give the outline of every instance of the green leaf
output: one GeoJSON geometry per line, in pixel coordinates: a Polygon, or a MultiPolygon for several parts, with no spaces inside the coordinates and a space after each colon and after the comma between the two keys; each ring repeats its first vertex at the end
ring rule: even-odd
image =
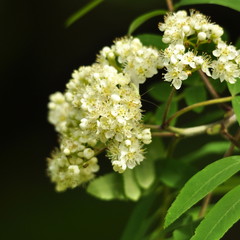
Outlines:
{"type": "Polygon", "coordinates": [[[191,166],[190,166],[179,161],[179,159],[167,159],[163,164],[162,162],[160,167],[159,165],[159,169],[161,168],[160,174],[159,175],[159,179],[166,185],[172,188],[181,188],[190,177],[195,173],[196,173],[196,169],[191,166]]]}
{"type": "Polygon", "coordinates": [[[156,175],[154,167],[154,162],[150,159],[145,159],[140,165],[136,167],[132,170],[134,173],[137,181],[140,186],[144,189],[148,189],[154,182],[156,178],[156,175]]]}
{"type": "Polygon", "coordinates": [[[152,11],[144,14],[138,17],[131,23],[129,27],[128,34],[130,35],[140,26],[145,22],[150,19],[157,16],[162,15],[163,15],[167,12],[164,10],[154,10],[156,11],[152,11]]]}
{"type": "Polygon", "coordinates": [[[162,37],[161,35],[153,34],[142,34],[140,35],[135,36],[140,39],[140,41],[144,44],[142,45],[155,47],[157,48],[160,49],[165,49],[167,46],[168,45],[162,42],[162,37]]]}
{"type": "Polygon", "coordinates": [[[190,218],[191,222],[190,220],[189,223],[184,226],[180,228],[175,230],[173,233],[174,240],[189,240],[194,233],[195,228],[199,225],[199,219],[198,221],[194,221],[190,218]]]}
{"type": "Polygon", "coordinates": [[[201,77],[198,72],[193,72],[184,83],[187,85],[194,86],[203,86],[203,82],[201,78],[201,77]]]}
{"type": "Polygon", "coordinates": [[[165,227],[169,226],[172,223],[182,215],[186,211],[210,192],[214,190],[214,189],[233,175],[240,170],[240,156],[231,156],[233,157],[224,158],[213,163],[209,165],[205,168],[192,177],[185,185],[182,189],[180,193],[168,211],[165,221],[165,227]]]}
{"type": "Polygon", "coordinates": [[[154,137],[153,136],[152,141],[149,145],[146,146],[146,151],[145,158],[149,160],[154,161],[165,156],[166,152],[165,153],[166,149],[163,144],[162,139],[161,139],[158,137],[154,137]]]}
{"type": "Polygon", "coordinates": [[[102,0],[93,0],[91,1],[83,7],[73,14],[67,19],[65,23],[66,27],[69,27],[71,25],[86,14],[90,11],[96,7],[101,3],[104,1],[102,0]]]}
{"type": "MultiPolygon", "coordinates": [[[[163,116],[166,106],[166,102],[164,103],[157,109],[156,113],[155,117],[156,115],[156,124],[160,125],[162,124],[163,116]]],[[[178,103],[176,101],[172,101],[170,106],[167,117],[169,117],[173,115],[177,110],[178,106],[178,103]]],[[[175,123],[176,119],[175,120],[171,122],[171,126],[172,125],[175,123]]]]}
{"type": "Polygon", "coordinates": [[[235,95],[234,96],[238,94],[239,92],[240,94],[240,78],[238,78],[235,84],[233,84],[227,83],[229,91],[230,91],[231,95],[235,95]]]}
{"type": "Polygon", "coordinates": [[[232,102],[233,108],[237,118],[239,125],[240,123],[240,96],[237,96],[233,98],[232,102]]]}
{"type": "Polygon", "coordinates": [[[90,183],[87,188],[87,192],[92,195],[100,199],[105,200],[121,199],[120,200],[126,199],[124,193],[122,175],[117,173],[111,173],[97,178],[90,182],[90,183]]]}
{"type": "Polygon", "coordinates": [[[128,169],[122,174],[123,178],[124,186],[125,195],[130,199],[134,201],[136,201],[140,198],[141,194],[141,191],[139,186],[136,181],[135,177],[133,173],[133,170],[129,169],[128,169]]]}
{"type": "Polygon", "coordinates": [[[125,229],[121,238],[121,240],[137,240],[144,239],[144,237],[147,231],[150,224],[150,223],[147,219],[151,207],[154,202],[156,196],[153,194],[141,199],[134,209],[127,224],[125,229]]]}
{"type": "Polygon", "coordinates": [[[231,8],[235,10],[240,11],[240,1],[232,0],[182,0],[174,6],[176,7],[174,8],[179,8],[179,7],[187,5],[202,4],[215,4],[231,8]]]}
{"type": "Polygon", "coordinates": [[[172,88],[169,83],[163,82],[157,82],[159,83],[155,83],[150,86],[148,93],[152,98],[158,101],[162,101],[165,102],[168,98],[172,90],[172,88]]]}
{"type": "Polygon", "coordinates": [[[240,219],[240,185],[229,192],[216,203],[216,204],[207,215],[197,228],[195,234],[191,239],[192,240],[219,240],[227,231],[232,225],[240,219]]]}
{"type": "Polygon", "coordinates": [[[219,79],[215,79],[217,80],[210,78],[209,77],[210,82],[213,86],[216,91],[221,94],[222,93],[224,92],[227,87],[226,81],[225,81],[221,83],[219,79]]]}
{"type": "MultiPolygon", "coordinates": [[[[191,105],[199,102],[204,101],[207,99],[207,95],[206,90],[204,86],[191,86],[186,89],[184,93],[186,103],[188,104],[186,105],[191,105]]],[[[204,107],[199,107],[194,109],[192,110],[198,113],[199,113],[203,111],[204,107]]]]}
{"type": "MultiPolygon", "coordinates": [[[[213,109],[215,108],[211,109],[211,111],[207,111],[207,112],[198,116],[198,118],[194,119],[191,120],[191,124],[190,126],[203,125],[207,123],[212,123],[210,122],[216,121],[223,118],[223,117],[225,113],[223,110],[224,109],[213,109]]],[[[188,128],[189,125],[187,125],[188,128]]]]}
{"type": "Polygon", "coordinates": [[[238,176],[234,176],[232,177],[228,180],[215,189],[213,192],[214,195],[223,195],[228,192],[235,187],[239,185],[240,185],[240,177],[238,176]]]}
{"type": "Polygon", "coordinates": [[[211,142],[207,144],[204,145],[204,146],[190,154],[186,155],[178,161],[180,161],[186,163],[190,163],[194,161],[202,158],[205,156],[213,154],[217,154],[222,155],[229,147],[229,142],[225,141],[220,141],[216,142],[211,142]]]}

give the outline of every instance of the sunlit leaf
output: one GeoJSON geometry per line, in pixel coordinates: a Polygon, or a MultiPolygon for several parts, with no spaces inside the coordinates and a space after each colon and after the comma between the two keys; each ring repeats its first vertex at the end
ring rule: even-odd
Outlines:
{"type": "Polygon", "coordinates": [[[72,15],[67,19],[65,23],[66,27],[69,27],[71,25],[86,14],[96,7],[105,0],[93,0],[91,1],[87,4],[72,15]]]}
{"type": "Polygon", "coordinates": [[[212,191],[218,186],[224,182],[233,175],[240,170],[240,156],[231,156],[233,157],[224,158],[213,163],[209,165],[205,168],[192,177],[185,185],[182,189],[180,193],[168,211],[165,221],[165,227],[169,226],[172,223],[182,215],[186,211],[210,192],[212,191]]]}
{"type": "Polygon", "coordinates": [[[145,159],[141,164],[133,169],[133,171],[135,175],[135,177],[139,185],[144,189],[148,189],[154,182],[156,178],[156,175],[154,167],[154,162],[150,159],[145,159]]]}
{"type": "Polygon", "coordinates": [[[129,27],[128,34],[130,35],[140,26],[145,22],[150,19],[157,16],[162,15],[163,15],[167,12],[164,10],[154,10],[156,11],[152,11],[144,14],[138,17],[131,23],[129,27]]]}
{"type": "Polygon", "coordinates": [[[195,234],[190,240],[217,240],[221,239],[224,234],[230,229],[232,225],[240,219],[240,185],[229,192],[217,202],[215,206],[211,210],[197,228],[195,234]]]}
{"type": "Polygon", "coordinates": [[[111,173],[97,178],[90,182],[90,183],[87,188],[87,192],[92,195],[103,200],[108,200],[119,199],[121,200],[126,198],[124,194],[123,184],[122,175],[117,173],[111,173]]]}
{"type": "Polygon", "coordinates": [[[138,200],[140,198],[141,194],[141,190],[138,184],[137,183],[136,179],[132,170],[131,169],[127,169],[122,175],[123,176],[124,188],[125,194],[127,197],[128,198],[134,201],[138,200]]]}
{"type": "Polygon", "coordinates": [[[231,8],[235,10],[240,11],[240,1],[232,0],[180,0],[175,6],[175,8],[179,8],[179,7],[187,5],[202,4],[215,4],[231,8]]]}
{"type": "Polygon", "coordinates": [[[236,82],[237,83],[232,84],[228,83],[228,88],[229,90],[232,95],[236,95],[240,93],[240,78],[238,78],[236,82]]]}

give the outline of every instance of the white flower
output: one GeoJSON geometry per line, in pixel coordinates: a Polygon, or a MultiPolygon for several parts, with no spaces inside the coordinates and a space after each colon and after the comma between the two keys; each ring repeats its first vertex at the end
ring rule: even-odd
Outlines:
{"type": "Polygon", "coordinates": [[[217,49],[213,51],[213,55],[216,57],[218,57],[218,60],[221,61],[225,62],[230,60],[234,60],[239,54],[235,47],[231,45],[227,45],[227,44],[223,42],[219,42],[217,45],[217,49]]]}
{"type": "Polygon", "coordinates": [[[225,80],[230,83],[232,84],[236,82],[236,79],[240,77],[240,69],[237,64],[232,62],[233,61],[222,62],[224,61],[213,61],[211,66],[213,70],[212,73],[212,78],[215,79],[220,78],[220,80],[221,82],[225,80]]]}
{"type": "Polygon", "coordinates": [[[167,73],[164,74],[165,81],[171,82],[173,86],[177,89],[179,89],[181,87],[182,83],[182,81],[187,79],[188,77],[188,76],[187,72],[183,70],[183,65],[181,64],[177,64],[179,65],[169,65],[167,68],[167,73]]]}

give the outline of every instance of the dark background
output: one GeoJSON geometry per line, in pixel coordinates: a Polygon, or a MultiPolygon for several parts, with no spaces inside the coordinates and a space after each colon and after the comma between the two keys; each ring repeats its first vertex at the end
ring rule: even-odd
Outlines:
{"type": "MultiPolygon", "coordinates": [[[[57,144],[57,136],[53,128],[47,121],[47,109],[48,95],[56,91],[63,91],[72,71],[82,65],[90,65],[95,59],[96,54],[104,45],[110,45],[115,38],[125,35],[128,27],[132,20],[141,14],[159,8],[165,8],[164,1],[150,0],[146,1],[108,0],[103,3],[69,28],[64,27],[65,19],[89,1],[73,0],[66,1],[60,0],[39,1],[29,0],[0,0],[0,68],[1,90],[1,154],[1,174],[2,179],[1,198],[1,225],[0,238],[5,240],[12,239],[45,239],[105,239],[118,240],[123,230],[134,204],[130,202],[103,202],[85,194],[84,189],[80,188],[69,190],[64,193],[56,193],[46,174],[46,158],[57,144]]],[[[240,14],[234,10],[214,5],[205,5],[197,8],[204,13],[211,15],[213,20],[228,29],[233,43],[239,35],[239,26],[240,14]]],[[[137,32],[147,32],[158,33],[157,23],[163,19],[159,17],[151,20],[144,24],[137,32]]]]}

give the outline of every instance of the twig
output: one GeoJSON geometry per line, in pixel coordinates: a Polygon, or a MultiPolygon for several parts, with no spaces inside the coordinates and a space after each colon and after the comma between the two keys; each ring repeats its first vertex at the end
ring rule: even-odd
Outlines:
{"type": "Polygon", "coordinates": [[[208,124],[194,127],[186,128],[181,128],[170,126],[168,126],[165,130],[179,134],[181,136],[187,136],[189,137],[198,135],[206,133],[209,134],[215,134],[219,133],[222,129],[222,125],[224,125],[226,129],[227,128],[236,122],[236,116],[234,113],[233,115],[223,120],[208,124]]]}
{"type": "Polygon", "coordinates": [[[154,129],[160,129],[160,126],[159,125],[145,124],[144,123],[144,127],[154,129]]]}
{"type": "Polygon", "coordinates": [[[193,109],[201,106],[205,106],[210,105],[226,102],[230,101],[234,98],[231,96],[229,97],[219,98],[205,101],[194,104],[193,104],[182,109],[178,111],[167,120],[165,126],[168,126],[171,121],[176,118],[187,112],[192,110],[193,109]]]}
{"type": "Polygon", "coordinates": [[[172,89],[167,101],[165,110],[163,115],[162,124],[162,128],[164,128],[165,123],[170,107],[175,91],[175,88],[172,89]]]}
{"type": "Polygon", "coordinates": [[[213,87],[205,73],[201,70],[198,70],[198,72],[206,86],[212,96],[212,97],[216,99],[216,98],[220,98],[220,97],[213,87]]]}
{"type": "Polygon", "coordinates": [[[230,141],[231,141],[232,144],[240,149],[240,144],[232,135],[228,133],[227,129],[224,127],[222,131],[221,131],[223,136],[230,141]]]}
{"type": "Polygon", "coordinates": [[[152,136],[163,137],[174,137],[178,136],[178,134],[171,132],[154,132],[153,131],[152,136]]]}
{"type": "Polygon", "coordinates": [[[174,9],[173,5],[172,0],[166,0],[167,6],[169,11],[172,12],[174,11],[174,9]]]}
{"type": "Polygon", "coordinates": [[[212,196],[212,193],[211,192],[204,198],[203,203],[202,205],[198,216],[200,217],[198,218],[203,218],[205,215],[209,204],[212,196]]]}
{"type": "MultiPolygon", "coordinates": [[[[226,157],[231,156],[234,150],[235,145],[232,143],[231,144],[228,150],[225,152],[224,157],[226,157]]],[[[236,141],[238,141],[240,138],[240,130],[239,128],[235,136],[236,141]]]]}
{"type": "MultiPolygon", "coordinates": [[[[208,78],[204,72],[202,70],[198,70],[198,72],[203,81],[207,88],[209,92],[212,96],[215,99],[220,98],[219,94],[216,91],[210,82],[208,78]]],[[[221,104],[221,106],[223,109],[223,110],[227,111],[231,110],[231,107],[226,104],[221,104]]]]}

